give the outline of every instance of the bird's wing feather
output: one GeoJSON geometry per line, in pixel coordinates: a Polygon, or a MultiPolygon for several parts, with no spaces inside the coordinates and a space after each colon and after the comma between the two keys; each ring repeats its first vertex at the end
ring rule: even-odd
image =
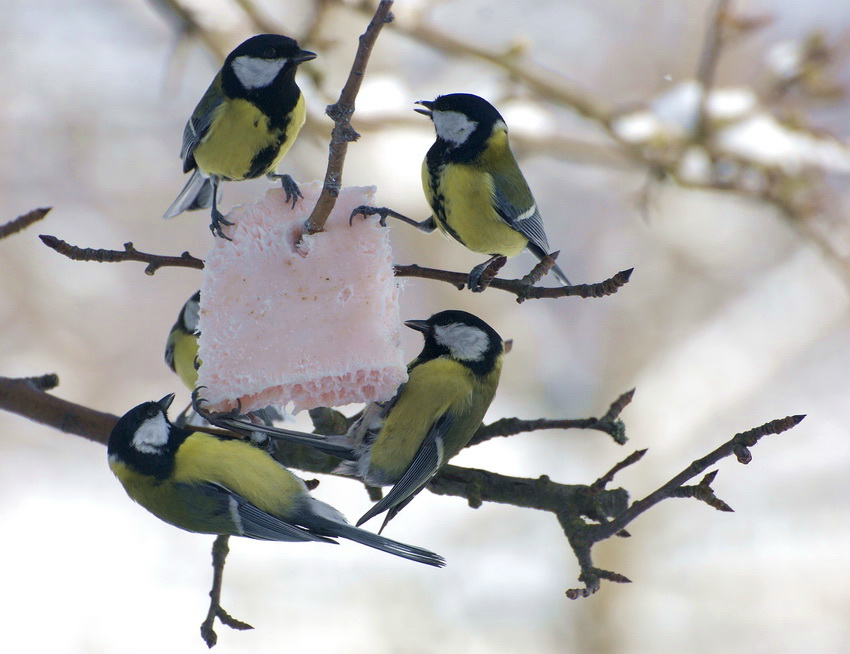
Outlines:
{"type": "Polygon", "coordinates": [[[443,414],[434,424],[429,431],[410,465],[388,493],[358,520],[357,526],[388,509],[400,504],[420,491],[434,475],[443,463],[443,444],[446,436],[454,423],[454,418],[448,414],[443,414]]]}
{"type": "Polygon", "coordinates": [[[226,507],[231,511],[231,516],[240,528],[242,536],[263,540],[297,542],[315,541],[336,542],[331,539],[314,534],[305,529],[284,521],[260,509],[238,494],[218,484],[211,482],[206,482],[193,487],[207,497],[216,500],[221,506],[226,507]]]}
{"type": "Polygon", "coordinates": [[[220,88],[219,73],[198,104],[184,129],[183,139],[180,156],[184,163],[184,173],[195,168],[193,153],[206,135],[213,121],[217,108],[225,101],[225,97],[221,90],[213,91],[217,84],[220,88]]]}
{"type": "Polygon", "coordinates": [[[519,182],[513,182],[503,175],[497,173],[492,175],[494,188],[494,207],[501,218],[510,226],[528,238],[531,243],[547,253],[550,251],[541,216],[533,197],[524,179],[520,177],[519,182]]]}

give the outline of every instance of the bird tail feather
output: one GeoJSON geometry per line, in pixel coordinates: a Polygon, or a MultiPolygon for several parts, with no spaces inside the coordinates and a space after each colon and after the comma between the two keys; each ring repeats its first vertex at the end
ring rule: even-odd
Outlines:
{"type": "Polygon", "coordinates": [[[197,169],[195,169],[192,175],[178,196],[164,214],[164,219],[170,219],[186,211],[208,208],[212,206],[213,194],[213,186],[212,179],[206,176],[197,169]]]}

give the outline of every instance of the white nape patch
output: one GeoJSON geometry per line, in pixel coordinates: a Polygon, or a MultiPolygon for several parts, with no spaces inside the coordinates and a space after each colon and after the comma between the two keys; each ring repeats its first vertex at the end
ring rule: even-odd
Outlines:
{"type": "Polygon", "coordinates": [[[191,333],[198,332],[199,314],[199,302],[190,301],[184,306],[183,321],[187,329],[191,333]]]}
{"type": "Polygon", "coordinates": [[[263,59],[244,55],[234,59],[232,63],[232,69],[242,85],[247,91],[265,87],[271,84],[289,60],[285,58],[277,59],[263,59]]]}
{"type": "Polygon", "coordinates": [[[229,507],[229,512],[235,526],[236,531],[238,535],[244,535],[244,533],[238,502],[233,496],[230,496],[228,505],[229,507]]]}
{"type": "Polygon", "coordinates": [[[478,124],[476,121],[470,120],[467,116],[462,113],[453,111],[432,111],[432,118],[438,138],[449,141],[457,145],[462,145],[475,130],[478,124]]]}
{"type": "Polygon", "coordinates": [[[447,325],[439,325],[434,327],[434,335],[437,342],[446,347],[454,358],[464,361],[476,361],[481,360],[490,343],[488,335],[479,328],[460,323],[455,323],[447,325]]]}
{"type": "Polygon", "coordinates": [[[134,448],[139,451],[148,454],[158,454],[163,446],[168,442],[170,432],[170,428],[167,422],[164,414],[160,412],[155,416],[147,419],[139,426],[134,435],[131,443],[134,448]]]}

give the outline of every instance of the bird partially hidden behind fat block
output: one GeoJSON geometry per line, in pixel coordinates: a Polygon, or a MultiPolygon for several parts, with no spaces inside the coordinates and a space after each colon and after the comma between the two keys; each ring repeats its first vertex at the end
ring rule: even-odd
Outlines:
{"type": "Polygon", "coordinates": [[[374,202],[375,187],[351,187],[342,189],[322,233],[303,235],[303,224],[312,211],[321,190],[321,182],[301,185],[304,198],[293,209],[282,189],[270,189],[260,202],[235,208],[229,216],[237,224],[225,228],[232,241],[217,238],[205,262],[201,292],[199,357],[203,362],[197,379],[208,410],[231,411],[240,400],[242,412],[271,405],[284,406],[291,402],[295,411],[318,407],[387,400],[408,377],[400,340],[399,290],[393,272],[392,256],[387,231],[378,227],[377,220],[361,221],[350,227],[347,220],[355,206],[374,202]]]}

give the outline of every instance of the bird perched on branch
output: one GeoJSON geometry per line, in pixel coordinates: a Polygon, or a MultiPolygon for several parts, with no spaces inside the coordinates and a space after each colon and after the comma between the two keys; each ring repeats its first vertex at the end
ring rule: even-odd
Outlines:
{"type": "MultiPolygon", "coordinates": [[[[527,249],[540,261],[549,254],[549,246],[538,207],[510,148],[506,123],[495,107],[482,98],[472,94],[459,93],[439,96],[433,101],[418,101],[423,108],[414,110],[431,118],[436,132],[436,140],[427,153],[422,166],[422,179],[425,195],[433,213],[426,221],[417,221],[384,207],[357,207],[351,215],[380,215],[382,226],[389,215],[429,233],[438,228],[472,251],[491,255],[491,259],[473,268],[468,277],[468,287],[474,291],[482,291],[481,277],[488,265],[499,256],[512,257],[527,249]]],[[[551,270],[563,285],[569,286],[570,282],[557,264],[553,264],[551,270]]]]}
{"type": "Polygon", "coordinates": [[[304,99],[295,81],[295,73],[298,65],[315,58],[317,54],[300,48],[295,40],[282,35],[264,34],[248,39],[231,52],[186,124],[181,152],[184,173],[193,171],[191,178],[163,217],[171,218],[185,211],[211,207],[211,230],[216,236],[225,237],[221,226],[233,224],[224,218],[217,206],[221,181],[239,181],[267,175],[274,179],[280,179],[288,200],[294,205],[301,195],[297,185],[288,175],[275,175],[276,168],[293,143],[305,121],[306,113],[304,99]]]}
{"type": "Polygon", "coordinates": [[[438,313],[425,320],[408,320],[405,325],[423,333],[425,340],[422,351],[408,366],[409,379],[388,402],[370,404],[345,435],[335,438],[255,425],[240,420],[225,419],[218,424],[235,429],[265,433],[272,437],[308,445],[344,460],[336,472],[358,477],[368,484],[378,486],[392,485],[392,489],[357,521],[358,526],[384,511],[388,513],[381,529],[420,492],[441,467],[466,446],[480,425],[497,389],[505,350],[503,340],[496,331],[480,318],[463,311],[450,310],[438,313]]]}
{"type": "Polygon", "coordinates": [[[338,510],[310,496],[303,481],[282,466],[263,449],[237,438],[180,428],[169,421],[166,413],[174,398],[171,393],[157,402],[145,402],[130,410],[115,425],[108,442],[109,466],[131,498],[163,521],[188,531],[209,534],[233,535],[265,540],[299,542],[314,541],[335,543],[334,537],[345,538],[382,551],[414,561],[440,567],[445,563],[442,557],[425,549],[400,543],[350,525],[338,510]]]}

